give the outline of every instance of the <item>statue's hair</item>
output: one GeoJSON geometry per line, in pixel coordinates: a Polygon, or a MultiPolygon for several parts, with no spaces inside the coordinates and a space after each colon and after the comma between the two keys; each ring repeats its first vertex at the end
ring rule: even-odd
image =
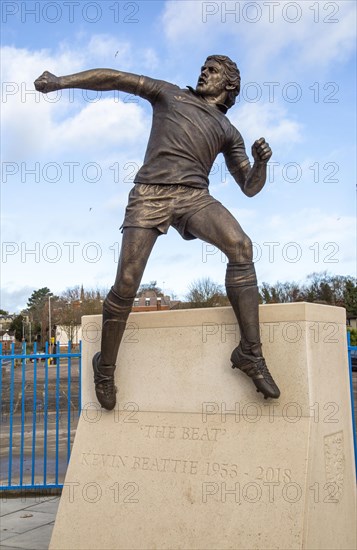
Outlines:
{"type": "Polygon", "coordinates": [[[232,90],[229,90],[225,104],[228,109],[232,107],[235,103],[236,99],[240,92],[240,84],[241,80],[240,76],[240,72],[235,62],[232,61],[228,56],[220,55],[212,55],[207,57],[206,61],[212,60],[218,62],[223,66],[225,75],[227,78],[228,84],[236,87],[232,90]]]}

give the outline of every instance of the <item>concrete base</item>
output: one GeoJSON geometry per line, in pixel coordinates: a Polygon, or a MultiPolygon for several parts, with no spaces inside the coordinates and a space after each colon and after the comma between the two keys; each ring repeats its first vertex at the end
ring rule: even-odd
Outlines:
{"type": "Polygon", "coordinates": [[[100,346],[101,316],[83,317],[83,411],[77,432],[50,547],[54,549],[285,549],[352,549],[356,547],[356,496],[346,341],[345,311],[340,308],[301,303],[260,306],[262,340],[267,363],[281,390],[279,401],[264,400],[244,374],[230,368],[230,353],[239,340],[239,334],[231,308],[223,308],[131,314],[124,342],[119,353],[117,370],[118,406],[112,413],[102,410],[96,401],[92,379],[91,358],[100,346]]]}

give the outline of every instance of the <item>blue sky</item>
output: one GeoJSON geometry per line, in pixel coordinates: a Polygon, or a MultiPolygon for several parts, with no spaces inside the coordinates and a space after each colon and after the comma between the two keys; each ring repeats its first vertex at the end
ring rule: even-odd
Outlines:
{"type": "MultiPolygon", "coordinates": [[[[241,97],[227,115],[243,136],[249,155],[252,142],[263,135],[273,148],[266,186],[255,198],[246,198],[226,171],[222,156],[218,157],[211,174],[210,192],[234,214],[254,243],[258,282],[303,281],[309,273],[323,271],[344,275],[356,275],[355,128],[356,70],[355,66],[356,8],[355,1],[251,2],[150,1],[118,2],[112,0],[96,2],[2,2],[2,92],[1,107],[2,129],[2,260],[2,308],[14,312],[22,309],[33,290],[47,285],[55,294],[78,284],[88,289],[110,287],[114,279],[121,238],[120,227],[135,172],[141,166],[150,129],[152,107],[142,99],[115,92],[100,93],[65,90],[45,96],[33,91],[33,81],[46,69],[60,76],[95,67],[108,67],[160,78],[182,86],[195,85],[202,62],[211,53],[226,54],[238,63],[242,79],[241,97]]],[[[185,242],[173,228],[157,241],[142,282],[154,280],[169,293],[183,299],[192,280],[208,276],[218,283],[224,283],[226,257],[201,241],[185,242]]]]}

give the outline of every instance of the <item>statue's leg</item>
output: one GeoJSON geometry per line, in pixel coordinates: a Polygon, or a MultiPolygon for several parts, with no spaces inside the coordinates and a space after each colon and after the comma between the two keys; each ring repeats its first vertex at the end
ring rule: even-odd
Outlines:
{"type": "Polygon", "coordinates": [[[256,276],[253,261],[252,243],[239,224],[226,208],[217,202],[204,208],[189,218],[186,228],[191,234],[217,247],[225,253],[229,260],[226,273],[226,286],[227,294],[237,319],[241,335],[240,345],[233,352],[231,358],[234,368],[238,368],[251,377],[258,390],[262,392],[265,397],[279,398],[280,392],[269,372],[262,354],[259,325],[259,296],[256,276]]]}
{"type": "Polygon", "coordinates": [[[114,383],[114,375],[119,347],[123,337],[127,320],[149,256],[159,233],[156,229],[134,228],[124,228],[121,250],[115,282],[108,294],[103,305],[103,323],[102,328],[101,351],[95,354],[93,358],[94,379],[98,401],[106,409],[110,410],[114,408],[116,401],[116,389],[114,383]]]}

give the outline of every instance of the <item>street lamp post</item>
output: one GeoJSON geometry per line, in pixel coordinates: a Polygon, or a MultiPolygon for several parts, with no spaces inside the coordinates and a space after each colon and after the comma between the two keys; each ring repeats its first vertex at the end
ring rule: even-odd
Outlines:
{"type": "MultiPolygon", "coordinates": [[[[48,296],[49,310],[49,332],[48,336],[49,346],[49,352],[51,355],[53,350],[52,347],[52,342],[51,333],[52,335],[51,326],[51,301],[52,295],[49,294],[48,296]]],[[[48,363],[49,365],[52,364],[52,359],[49,359],[48,363]]]]}
{"type": "Polygon", "coordinates": [[[48,296],[49,302],[49,344],[51,344],[51,295],[48,296]]]}

